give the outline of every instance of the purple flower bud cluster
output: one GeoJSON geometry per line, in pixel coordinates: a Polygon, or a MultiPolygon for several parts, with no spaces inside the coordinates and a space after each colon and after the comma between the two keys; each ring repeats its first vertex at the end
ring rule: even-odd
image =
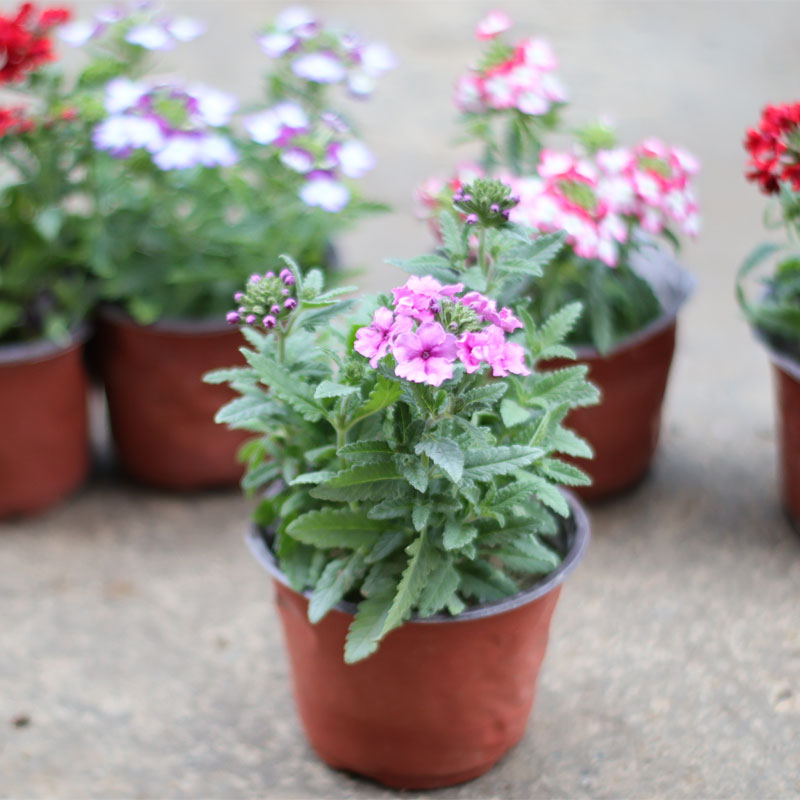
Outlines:
{"type": "Polygon", "coordinates": [[[227,313],[226,320],[231,325],[239,324],[256,325],[260,324],[268,331],[284,323],[290,314],[297,308],[298,304],[295,294],[296,277],[289,268],[285,268],[277,275],[272,270],[262,274],[252,274],[248,280],[244,291],[235,293],[234,298],[238,305],[236,309],[227,313]]]}
{"type": "Polygon", "coordinates": [[[201,165],[206,167],[231,166],[237,162],[238,154],[231,141],[214,129],[227,125],[238,104],[236,98],[227,93],[199,85],[185,86],[175,83],[137,82],[120,76],[106,85],[105,105],[108,116],[95,127],[92,136],[95,147],[108,151],[115,157],[126,158],[137,150],[146,150],[151,156],[154,164],[162,170],[184,169],[201,165]]]}
{"type": "Polygon", "coordinates": [[[368,97],[375,87],[376,79],[396,66],[395,57],[384,44],[366,42],[354,33],[329,27],[309,10],[301,7],[289,7],[282,12],[258,39],[262,51],[272,59],[286,59],[292,72],[297,78],[316,84],[344,84],[351,95],[360,98],[368,97]]]}
{"type": "Polygon", "coordinates": [[[323,113],[318,119],[313,120],[301,105],[293,102],[284,102],[247,117],[244,121],[246,130],[254,142],[275,147],[280,151],[280,160],[288,169],[301,175],[304,179],[298,194],[306,205],[334,213],[341,211],[350,202],[350,191],[343,178],[360,178],[375,166],[375,157],[361,141],[351,138],[349,128],[340,117],[330,112],[323,113]]]}

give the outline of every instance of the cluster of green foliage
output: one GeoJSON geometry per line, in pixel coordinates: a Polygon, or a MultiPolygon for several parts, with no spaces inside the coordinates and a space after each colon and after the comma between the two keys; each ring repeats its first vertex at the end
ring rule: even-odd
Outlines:
{"type": "Polygon", "coordinates": [[[771,229],[783,227],[789,240],[787,244],[763,243],[754,249],[740,267],[736,290],[740,305],[750,322],[778,349],[800,359],[800,192],[794,190],[787,184],[782,184],[776,201],[778,213],[774,204],[768,211],[764,223],[771,229]],[[745,288],[745,281],[752,273],[770,263],[775,263],[772,273],[761,279],[762,293],[756,300],[749,299],[745,288]]]}
{"type": "MultiPolygon", "coordinates": [[[[461,367],[439,388],[397,378],[392,357],[387,355],[374,370],[353,349],[356,329],[332,325],[353,303],[323,289],[323,274],[315,269],[304,276],[292,261],[285,259],[296,276],[299,304],[288,325],[262,334],[249,326],[242,329],[251,347],[243,349],[249,366],[212,372],[207,381],[228,383],[241,395],[220,410],[216,421],[257,434],[241,452],[248,465],[243,488],[263,495],[254,517],[259,524],[274,529],[273,551],[293,588],[310,592],[309,618],[315,623],[343,598],[359,604],[347,638],[345,660],[352,663],[371,655],[386,634],[414,615],[457,614],[471,605],[495,601],[517,592],[533,579],[551,572],[561,561],[554,539],[570,509],[558,486],[587,484],[586,475],[557,455],[592,456],[589,445],[561,424],[571,408],[597,403],[598,391],[586,381],[586,366],[539,372],[538,360],[572,355],[562,342],[580,316],[580,304],[571,304],[538,326],[523,310],[524,337],[531,375],[494,378],[485,368],[470,375],[461,367]]],[[[398,263],[409,272],[462,281],[471,289],[490,292],[536,276],[564,242],[560,235],[531,240],[529,231],[499,218],[465,227],[451,211],[442,214],[443,252],[398,263]],[[481,263],[469,263],[470,235],[480,237],[481,263]]],[[[470,191],[474,198],[492,190],[489,181],[470,191]]]]}

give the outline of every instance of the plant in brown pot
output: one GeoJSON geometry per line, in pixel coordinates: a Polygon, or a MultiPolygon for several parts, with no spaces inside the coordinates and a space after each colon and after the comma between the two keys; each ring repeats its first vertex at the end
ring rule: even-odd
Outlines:
{"type": "Polygon", "coordinates": [[[800,102],[765,106],[757,128],[748,130],[745,145],[750,155],[747,178],[758,183],[763,192],[773,198],[764,219],[768,229],[784,229],[788,242],[760,244],[740,267],[737,287],[738,300],[757,336],[764,345],[772,362],[777,394],[779,458],[783,503],[794,526],[800,526],[800,102]],[[772,267],[770,274],[763,278],[762,292],[756,298],[748,298],[744,280],[751,274],[767,265],[772,267]]]}
{"type": "Polygon", "coordinates": [[[606,122],[593,123],[578,131],[572,146],[557,150],[544,145],[547,135],[559,131],[567,95],[557,76],[557,61],[547,41],[529,37],[511,44],[502,37],[512,23],[505,15],[496,12],[479,23],[477,34],[486,48],[478,64],[457,81],[455,97],[467,139],[479,143],[484,151],[480,164],[462,164],[450,180],[431,179],[420,190],[422,216],[449,205],[452,192],[476,175],[494,174],[510,183],[520,201],[510,218],[531,226],[539,233],[565,231],[567,246],[546,266],[543,279],[529,285],[522,279],[506,301],[526,295],[530,310],[540,318],[571,301],[580,300],[585,312],[567,338],[604,396],[599,406],[574,412],[569,423],[594,446],[593,463],[580,462],[593,478],[592,485],[578,491],[586,499],[601,499],[631,487],[645,476],[656,448],[662,405],[674,348],[678,310],[691,292],[693,281],[664,248],[662,242],[677,244],[675,232],[692,235],[698,230],[699,217],[692,184],[699,163],[686,151],[651,138],[631,148],[618,146],[606,122]]]}
{"type": "Polygon", "coordinates": [[[443,216],[444,253],[404,262],[409,270],[444,269],[475,282],[479,272],[486,292],[470,291],[463,280],[444,284],[428,274],[416,275],[366,309],[365,324],[335,324],[353,303],[323,289],[320,270],[302,274],[292,261],[249,282],[230,319],[245,322],[247,367],[218,371],[206,379],[230,384],[241,396],[218,412],[217,420],[257,434],[245,448],[250,460],[244,484],[261,495],[249,544],[274,579],[300,717],[313,747],[327,763],[402,788],[436,787],[466,781],[486,771],[521,738],[527,724],[560,585],[582,556],[588,540],[588,523],[580,506],[558,486],[587,484],[587,477],[557,454],[587,454],[587,444],[561,424],[569,410],[598,400],[582,365],[544,373],[536,368],[540,358],[570,357],[561,340],[579,315],[577,303],[559,311],[538,327],[490,297],[523,274],[535,278],[560,241],[556,235],[545,250],[507,216],[514,203],[508,187],[496,181],[478,181],[467,191],[465,225],[447,211],[443,216]],[[472,236],[482,241],[478,264],[466,264],[472,236]]]}
{"type": "Polygon", "coordinates": [[[243,472],[235,457],[243,435],[212,424],[213,412],[232,395],[225,386],[204,386],[201,376],[210,369],[239,360],[240,333],[220,322],[233,291],[264,263],[289,250],[305,265],[326,263],[334,235],[377,206],[359,198],[354,181],[372,167],[375,159],[328,102],[328,85],[349,82],[363,95],[376,75],[392,66],[390,55],[382,48],[321,24],[320,20],[295,8],[282,13],[259,41],[265,53],[277,63],[266,84],[270,95],[239,116],[237,99],[225,92],[182,80],[151,79],[154,54],[202,34],[202,26],[192,20],[168,18],[147,4],[136,4],[129,10],[100,11],[97,18],[69,31],[69,40],[85,48],[91,57],[93,80],[103,79],[100,115],[93,133],[99,202],[91,262],[107,304],[101,314],[98,342],[113,437],[123,470],[143,483],[178,491],[235,484],[243,472]]]}
{"type": "Polygon", "coordinates": [[[38,511],[65,497],[84,480],[89,464],[85,375],[81,356],[93,291],[87,263],[90,240],[90,200],[86,166],[90,158],[90,123],[72,104],[74,87],[67,82],[55,61],[51,38],[56,28],[68,20],[68,12],[60,8],[38,8],[26,2],[14,13],[0,16],[2,60],[0,83],[5,99],[0,111],[0,516],[38,511]]]}

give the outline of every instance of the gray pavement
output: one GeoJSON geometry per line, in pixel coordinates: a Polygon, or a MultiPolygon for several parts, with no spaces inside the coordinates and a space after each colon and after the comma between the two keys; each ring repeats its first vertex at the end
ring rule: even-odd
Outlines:
{"type": "MultiPolygon", "coordinates": [[[[520,22],[520,32],[541,31],[553,40],[575,99],[575,122],[603,109],[613,111],[625,140],[655,132],[697,152],[705,165],[700,185],[705,231],[681,256],[699,278],[699,290],[681,317],[678,352],[667,399],[661,448],[648,480],[626,497],[591,510],[595,535],[588,556],[562,593],[529,732],[519,746],[489,774],[469,784],[432,793],[441,798],[612,797],[800,798],[800,538],[780,512],[776,486],[771,386],[766,360],[746,329],[732,299],[732,276],[741,258],[761,237],[761,199],[742,180],[741,136],[765,102],[796,99],[800,54],[796,46],[800,3],[508,3],[503,4],[520,22]]],[[[398,794],[325,768],[309,750],[295,715],[269,581],[242,544],[249,507],[235,492],[179,498],[129,486],[105,466],[82,493],[44,517],[0,525],[0,797],[369,798],[398,794]]],[[[380,261],[384,255],[405,257],[430,246],[424,230],[411,219],[410,191],[418,180],[453,163],[450,85],[474,51],[469,31],[487,2],[329,2],[309,4],[395,46],[403,63],[360,117],[381,161],[369,186],[397,210],[345,237],[344,262],[368,266],[365,286],[385,289],[398,276],[380,261]]],[[[230,58],[227,43],[269,17],[275,3],[167,3],[215,22],[206,47],[185,62],[225,87],[254,86],[255,57],[230,58]]],[[[98,448],[103,452],[104,430],[97,420],[98,448]]]]}

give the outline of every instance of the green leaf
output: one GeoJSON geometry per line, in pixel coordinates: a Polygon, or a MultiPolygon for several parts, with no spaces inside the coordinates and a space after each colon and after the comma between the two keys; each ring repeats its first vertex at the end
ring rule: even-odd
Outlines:
{"type": "Polygon", "coordinates": [[[430,506],[415,504],[412,513],[412,524],[417,532],[421,532],[426,526],[431,515],[431,510],[430,506]]]}
{"type": "Polygon", "coordinates": [[[490,410],[502,398],[508,389],[508,384],[503,382],[494,382],[468,391],[456,398],[456,409],[461,412],[468,413],[478,410],[490,410]]]}
{"type": "Polygon", "coordinates": [[[459,482],[463,474],[464,462],[464,454],[458,444],[453,440],[446,437],[438,437],[438,438],[420,441],[415,447],[415,451],[418,455],[424,453],[455,483],[459,482]]]}
{"type": "Polygon", "coordinates": [[[413,509],[413,504],[407,500],[402,500],[391,499],[384,500],[372,506],[368,512],[368,516],[372,519],[380,520],[404,518],[407,520],[413,509]]]}
{"type": "Polygon", "coordinates": [[[508,474],[520,468],[531,464],[543,455],[544,451],[539,448],[519,445],[502,446],[478,448],[468,451],[466,458],[464,476],[474,481],[486,481],[494,477],[508,474]]]}
{"type": "Polygon", "coordinates": [[[396,259],[388,259],[387,262],[411,274],[422,276],[430,275],[444,283],[452,283],[457,276],[453,269],[449,260],[441,256],[430,254],[416,257],[408,260],[396,259]]]}
{"type": "Polygon", "coordinates": [[[518,540],[505,547],[494,550],[493,554],[500,558],[506,567],[519,572],[541,575],[548,574],[559,565],[560,560],[556,554],[539,542],[532,536],[518,540]]]}
{"type": "Polygon", "coordinates": [[[447,606],[452,601],[460,583],[460,576],[449,559],[442,559],[437,567],[429,576],[424,589],[418,601],[418,612],[420,617],[426,617],[436,613],[447,606]]]}
{"type": "Polygon", "coordinates": [[[290,485],[307,484],[317,484],[325,482],[337,474],[334,470],[322,470],[320,471],[310,472],[298,475],[291,481],[290,485]]]}
{"type": "Polygon", "coordinates": [[[576,434],[572,430],[562,427],[558,427],[551,438],[550,443],[552,451],[575,457],[592,458],[594,454],[592,447],[586,440],[576,434]]]}
{"type": "Polygon", "coordinates": [[[249,363],[257,372],[261,381],[267,385],[273,394],[291,406],[309,422],[316,422],[327,414],[324,408],[314,396],[314,389],[281,364],[265,356],[245,350],[245,355],[249,363]]]}
{"type": "Polygon", "coordinates": [[[578,468],[568,463],[552,458],[548,458],[542,460],[538,465],[541,471],[550,479],[561,485],[570,486],[584,486],[591,485],[592,481],[588,475],[578,468]]]}
{"type": "Polygon", "coordinates": [[[347,509],[323,509],[308,512],[298,517],[288,525],[286,530],[294,539],[319,548],[343,548],[356,550],[373,546],[381,533],[383,526],[379,522],[369,519],[363,511],[354,511],[347,509]]]}
{"type": "Polygon", "coordinates": [[[264,415],[270,416],[274,409],[273,404],[266,395],[248,395],[236,398],[220,408],[213,419],[216,423],[236,426],[256,422],[264,415]]]}
{"type": "Polygon", "coordinates": [[[65,217],[64,211],[58,207],[52,206],[43,209],[37,213],[33,219],[33,225],[37,232],[48,242],[54,242],[60,234],[62,225],[65,217]]]}
{"type": "Polygon", "coordinates": [[[248,469],[241,482],[242,489],[246,491],[251,491],[257,489],[266,484],[270,483],[278,478],[280,473],[280,469],[274,462],[266,462],[252,468],[248,469]]]}
{"type": "Polygon", "coordinates": [[[544,478],[539,476],[531,475],[528,477],[532,484],[537,498],[545,505],[563,517],[568,517],[570,512],[568,503],[558,488],[544,478]]]}
{"type": "Polygon", "coordinates": [[[510,398],[504,398],[500,404],[500,412],[503,422],[506,427],[513,427],[528,421],[531,415],[530,409],[524,408],[510,398]]]}
{"type": "Polygon", "coordinates": [[[544,450],[551,450],[550,444],[554,432],[560,426],[570,409],[570,404],[567,402],[563,402],[548,409],[546,413],[541,417],[534,433],[530,441],[530,445],[540,447],[544,450]]]}
{"type": "Polygon", "coordinates": [[[439,557],[437,551],[430,544],[424,532],[406,548],[406,552],[410,557],[406,568],[398,585],[397,590],[383,628],[382,635],[401,625],[409,616],[414,605],[417,601],[425,588],[427,578],[437,565],[439,557]]]}
{"type": "Polygon", "coordinates": [[[387,460],[392,455],[392,451],[387,442],[380,440],[368,440],[351,443],[343,446],[338,450],[338,455],[348,460],[360,463],[368,463],[387,460]]]}
{"type": "Polygon", "coordinates": [[[370,393],[369,397],[362,406],[353,411],[349,423],[351,425],[358,421],[391,405],[401,397],[403,390],[402,385],[398,382],[389,380],[382,376],[378,376],[377,383],[370,393]]]}
{"type": "Polygon", "coordinates": [[[393,603],[394,591],[394,585],[383,586],[382,591],[360,602],[353,621],[349,627],[346,639],[344,659],[346,663],[351,664],[364,659],[375,652],[382,637],[388,616],[393,603]]]}
{"type": "Polygon", "coordinates": [[[210,371],[203,376],[203,381],[208,384],[217,384],[239,382],[257,382],[257,376],[251,368],[247,367],[234,367],[210,371]]]}
{"type": "Polygon", "coordinates": [[[536,374],[529,379],[527,387],[531,401],[545,408],[553,404],[568,403],[570,407],[579,407],[592,405],[598,402],[600,395],[598,388],[585,379],[589,368],[585,365],[576,365],[568,367],[536,374]]]}
{"type": "Polygon", "coordinates": [[[338,603],[353,586],[357,579],[363,575],[364,561],[363,556],[357,552],[348,557],[336,559],[328,563],[316,584],[308,606],[308,618],[310,622],[317,623],[327,614],[330,609],[338,603]]]}
{"type": "Polygon", "coordinates": [[[455,550],[463,547],[469,544],[475,539],[478,534],[478,530],[473,526],[466,526],[462,522],[454,520],[448,520],[445,525],[443,537],[443,545],[446,550],[455,550]]]}
{"type": "Polygon", "coordinates": [[[429,477],[424,465],[420,459],[410,455],[399,455],[395,457],[395,463],[399,471],[408,483],[419,492],[423,493],[427,490],[429,477]]]}
{"type": "Polygon", "coordinates": [[[349,386],[341,384],[328,380],[323,380],[317,387],[314,393],[314,398],[319,399],[348,396],[359,393],[359,388],[354,386],[349,386]]]}
{"type": "Polygon", "coordinates": [[[374,500],[397,496],[405,485],[405,481],[392,462],[353,466],[341,471],[323,484],[315,487],[310,493],[313,497],[324,500],[339,501],[374,500]]]}
{"type": "Polygon", "coordinates": [[[355,301],[351,299],[338,302],[320,309],[308,312],[304,312],[298,319],[298,324],[305,330],[312,331],[324,324],[353,306],[355,301]]]}
{"type": "Polygon", "coordinates": [[[439,216],[439,225],[443,243],[446,250],[455,258],[462,259],[466,257],[467,251],[462,233],[462,229],[455,215],[451,211],[443,210],[439,216]]]}
{"type": "Polygon", "coordinates": [[[481,603],[492,602],[501,600],[517,592],[518,587],[515,581],[499,569],[485,562],[478,561],[463,563],[457,567],[460,574],[460,588],[462,593],[474,597],[481,603]]]}
{"type": "Polygon", "coordinates": [[[366,563],[374,563],[382,561],[394,552],[402,547],[406,540],[406,536],[404,532],[399,530],[388,530],[382,534],[366,558],[366,563]]]}

